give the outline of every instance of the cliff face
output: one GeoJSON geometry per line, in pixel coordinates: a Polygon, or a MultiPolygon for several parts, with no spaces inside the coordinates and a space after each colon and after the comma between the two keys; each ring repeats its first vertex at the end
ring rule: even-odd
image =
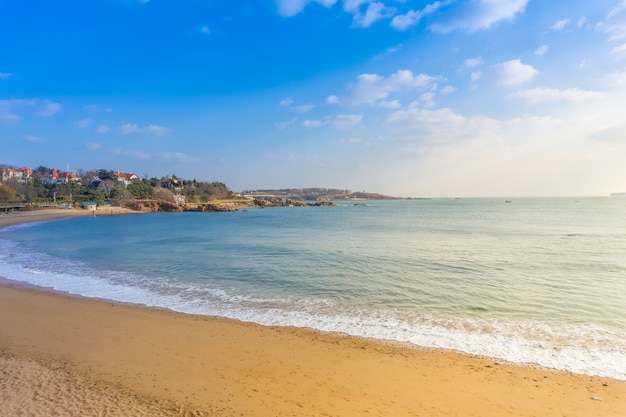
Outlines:
{"type": "Polygon", "coordinates": [[[125,204],[127,208],[134,210],[146,212],[179,212],[183,211],[183,207],[171,202],[140,200],[134,200],[128,202],[125,204]]]}

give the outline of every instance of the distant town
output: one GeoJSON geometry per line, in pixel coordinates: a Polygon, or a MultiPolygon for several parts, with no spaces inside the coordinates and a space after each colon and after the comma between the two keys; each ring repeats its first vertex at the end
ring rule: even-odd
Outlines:
{"type": "Polygon", "coordinates": [[[70,171],[41,166],[36,168],[0,165],[0,206],[14,203],[16,208],[28,205],[71,207],[87,207],[113,205],[152,211],[176,211],[191,210],[210,211],[228,209],[253,204],[261,206],[276,205],[304,205],[313,201],[318,205],[338,200],[384,200],[397,198],[379,194],[329,188],[277,189],[249,190],[238,193],[231,191],[224,183],[189,180],[173,175],[160,177],[142,178],[134,173],[103,169],[70,171]],[[221,202],[216,207],[215,202],[221,202]]]}

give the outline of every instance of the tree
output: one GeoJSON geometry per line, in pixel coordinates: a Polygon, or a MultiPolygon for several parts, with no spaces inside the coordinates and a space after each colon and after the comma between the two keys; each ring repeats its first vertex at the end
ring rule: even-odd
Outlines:
{"type": "Polygon", "coordinates": [[[20,201],[19,195],[15,189],[9,186],[4,184],[0,184],[0,203],[14,203],[20,201]]]}
{"type": "Polygon", "coordinates": [[[148,180],[142,179],[143,180],[132,182],[134,183],[129,184],[126,190],[134,197],[138,199],[152,199],[154,193],[153,189],[148,180]]]}

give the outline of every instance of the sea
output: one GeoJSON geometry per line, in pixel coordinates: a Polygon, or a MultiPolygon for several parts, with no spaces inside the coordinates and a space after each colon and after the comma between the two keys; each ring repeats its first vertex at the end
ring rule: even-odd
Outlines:
{"type": "Polygon", "coordinates": [[[520,364],[529,364],[626,381],[626,198],[608,197],[553,198],[453,198],[380,201],[340,201],[336,207],[295,207],[247,209],[229,213],[156,213],[137,215],[82,217],[11,226],[0,231],[0,277],[73,294],[170,309],[191,314],[225,317],[264,325],[301,327],[432,348],[448,349],[520,364]]]}

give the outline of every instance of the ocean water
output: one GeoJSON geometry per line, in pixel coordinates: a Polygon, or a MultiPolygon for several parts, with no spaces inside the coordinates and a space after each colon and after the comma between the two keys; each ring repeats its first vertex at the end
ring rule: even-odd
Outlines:
{"type": "Polygon", "coordinates": [[[514,198],[510,203],[502,199],[429,199],[425,200],[340,202],[338,207],[301,207],[254,209],[233,213],[164,213],[139,215],[84,217],[14,226],[0,231],[0,276],[75,294],[167,308],[188,313],[226,317],[268,325],[295,326],[455,350],[518,363],[527,363],[580,373],[626,380],[626,198],[514,198]]]}

